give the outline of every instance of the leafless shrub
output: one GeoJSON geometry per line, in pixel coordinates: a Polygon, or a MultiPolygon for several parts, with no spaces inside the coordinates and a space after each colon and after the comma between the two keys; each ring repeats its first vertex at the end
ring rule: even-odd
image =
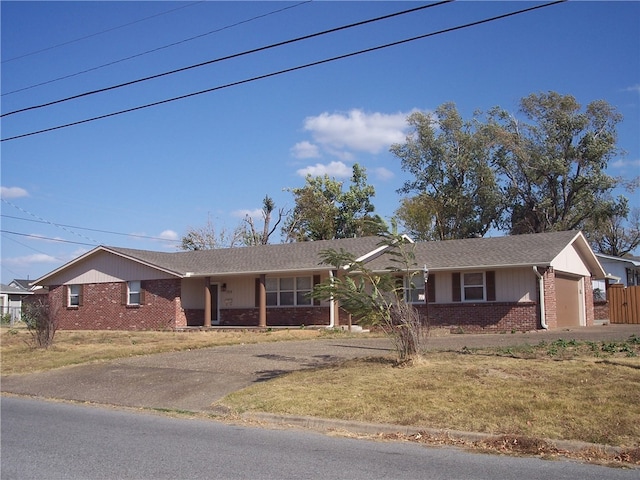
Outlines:
{"type": "Polygon", "coordinates": [[[389,316],[384,318],[382,323],[382,327],[385,332],[392,340],[400,361],[406,360],[424,352],[429,334],[429,326],[425,319],[420,316],[417,309],[402,299],[398,299],[389,307],[389,316]]]}
{"type": "Polygon", "coordinates": [[[43,300],[38,300],[37,302],[27,304],[24,309],[23,315],[23,319],[32,338],[32,346],[35,348],[41,348],[48,349],[53,343],[54,338],[58,325],[55,313],[51,311],[49,303],[43,300]]]}

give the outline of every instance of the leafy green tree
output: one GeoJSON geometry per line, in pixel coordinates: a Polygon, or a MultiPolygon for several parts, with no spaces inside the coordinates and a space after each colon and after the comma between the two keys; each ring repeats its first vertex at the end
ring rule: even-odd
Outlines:
{"type": "Polygon", "coordinates": [[[482,123],[475,117],[470,121],[464,121],[453,103],[445,103],[432,113],[415,112],[407,118],[411,131],[404,143],[392,145],[390,151],[401,160],[401,168],[412,175],[412,179],[405,182],[399,193],[413,195],[404,199],[396,214],[410,234],[418,240],[441,240],[482,236],[498,221],[501,213],[501,198],[496,178],[490,163],[490,154],[482,123]]]}
{"type": "Polygon", "coordinates": [[[486,134],[491,143],[496,172],[500,177],[507,210],[503,227],[512,234],[531,233],[559,230],[584,229],[620,212],[621,199],[614,200],[610,195],[613,189],[620,185],[620,180],[609,176],[605,171],[609,161],[618,153],[616,125],[623,119],[613,106],[601,100],[589,103],[584,110],[574,97],[553,92],[528,95],[520,101],[520,112],[523,122],[500,107],[489,111],[486,134]]]}
{"type": "Polygon", "coordinates": [[[295,198],[295,206],[287,219],[283,228],[283,232],[288,241],[302,241],[357,237],[374,235],[386,229],[384,222],[379,216],[374,213],[375,209],[370,198],[376,195],[374,187],[366,183],[367,179],[365,169],[355,163],[350,186],[347,191],[343,191],[343,183],[331,178],[327,175],[314,177],[309,175],[305,178],[305,187],[290,189],[295,198]]]}

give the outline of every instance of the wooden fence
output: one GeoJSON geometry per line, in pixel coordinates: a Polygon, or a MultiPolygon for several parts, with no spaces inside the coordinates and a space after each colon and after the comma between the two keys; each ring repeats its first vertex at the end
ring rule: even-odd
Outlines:
{"type": "Polygon", "coordinates": [[[607,296],[609,303],[610,323],[614,324],[640,324],[640,286],[625,287],[622,285],[615,284],[608,287],[607,296]]]}

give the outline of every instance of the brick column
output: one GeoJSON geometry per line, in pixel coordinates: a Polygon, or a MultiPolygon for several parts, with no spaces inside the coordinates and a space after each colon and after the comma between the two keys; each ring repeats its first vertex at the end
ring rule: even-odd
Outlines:
{"type": "Polygon", "coordinates": [[[263,327],[263,328],[267,326],[266,298],[266,274],[261,274],[259,278],[259,327],[263,327]]]}
{"type": "Polygon", "coordinates": [[[204,282],[204,294],[205,298],[204,319],[204,327],[211,327],[212,313],[212,297],[210,277],[205,277],[204,282]]]}
{"type": "Polygon", "coordinates": [[[553,267],[549,267],[544,274],[545,317],[549,329],[553,329],[557,328],[557,304],[555,284],[555,273],[553,267]]]}

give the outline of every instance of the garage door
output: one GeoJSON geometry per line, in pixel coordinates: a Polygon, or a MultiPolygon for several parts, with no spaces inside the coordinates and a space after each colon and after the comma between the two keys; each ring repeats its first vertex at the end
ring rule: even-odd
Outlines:
{"type": "Polygon", "coordinates": [[[560,275],[556,275],[555,283],[556,291],[557,323],[558,327],[573,327],[581,325],[580,290],[580,278],[566,276],[560,275]]]}

